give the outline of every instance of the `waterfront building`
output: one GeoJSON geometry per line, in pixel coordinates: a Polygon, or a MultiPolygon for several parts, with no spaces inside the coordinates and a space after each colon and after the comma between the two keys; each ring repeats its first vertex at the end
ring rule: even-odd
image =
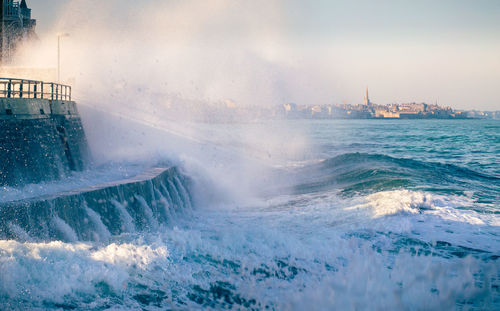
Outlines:
{"type": "Polygon", "coordinates": [[[375,109],[375,113],[374,117],[377,118],[400,118],[400,113],[397,111],[393,111],[388,107],[386,107],[382,106],[382,107],[375,109]]]}
{"type": "Polygon", "coordinates": [[[35,30],[36,24],[36,20],[31,18],[31,10],[27,5],[26,0],[19,1],[11,0],[0,0],[0,64],[8,64],[11,62],[16,49],[23,40],[27,40],[36,37],[35,30]]]}
{"type": "Polygon", "coordinates": [[[323,111],[321,110],[323,110],[321,105],[315,105],[311,107],[311,112],[312,116],[319,115],[321,115],[323,111]]]}

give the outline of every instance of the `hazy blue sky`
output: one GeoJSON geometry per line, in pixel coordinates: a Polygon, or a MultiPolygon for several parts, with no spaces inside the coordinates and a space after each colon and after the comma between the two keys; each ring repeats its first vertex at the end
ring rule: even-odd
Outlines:
{"type": "MultiPolygon", "coordinates": [[[[99,0],[28,0],[28,4],[33,10],[33,15],[38,21],[38,31],[41,36],[70,28],[67,22],[60,22],[60,16],[68,16],[92,23],[109,31],[124,31],[129,27],[137,26],[138,12],[157,6],[161,20],[162,9],[166,19],[175,19],[176,23],[168,24],[168,36],[188,34],[191,39],[190,46],[198,44],[203,47],[224,46],[227,51],[233,46],[253,51],[268,63],[270,71],[252,72],[250,64],[243,72],[263,79],[262,75],[274,72],[273,91],[282,94],[269,98],[302,103],[311,99],[320,103],[361,102],[365,86],[369,87],[372,99],[376,103],[423,101],[462,108],[500,109],[500,0],[424,0],[414,1],[398,0],[302,1],[298,0],[280,1],[233,1],[217,0],[211,1],[99,0]],[[190,23],[196,24],[201,18],[204,22],[194,30],[190,23]],[[98,13],[103,6],[106,14],[98,13]],[[170,11],[182,12],[172,16],[170,11]]],[[[207,87],[204,96],[212,96],[215,88],[219,95],[226,85],[222,81],[220,85],[207,87]]],[[[243,101],[244,91],[230,93],[227,97],[243,101]]],[[[153,27],[156,34],[161,34],[161,27],[153,27]]]]}

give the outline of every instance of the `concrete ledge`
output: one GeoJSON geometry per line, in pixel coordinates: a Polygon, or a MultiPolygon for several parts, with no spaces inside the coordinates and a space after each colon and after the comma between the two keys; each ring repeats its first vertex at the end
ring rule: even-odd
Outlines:
{"type": "Polygon", "coordinates": [[[0,118],[4,119],[19,118],[25,119],[34,118],[47,118],[51,113],[51,109],[49,100],[43,99],[34,99],[12,98],[0,98],[0,118]]]}
{"type": "Polygon", "coordinates": [[[89,193],[103,190],[109,188],[119,187],[124,185],[137,183],[141,183],[161,178],[173,177],[178,175],[177,169],[173,167],[168,168],[153,168],[133,177],[105,183],[89,186],[90,187],[77,188],[53,194],[36,197],[24,200],[17,200],[5,202],[0,204],[0,208],[5,205],[18,204],[23,204],[29,202],[46,201],[50,201],[70,196],[86,195],[89,193]]]}
{"type": "Polygon", "coordinates": [[[0,119],[29,119],[46,118],[52,115],[63,116],[72,115],[77,116],[78,112],[76,102],[72,101],[52,100],[45,99],[11,98],[0,98],[0,119]]]}
{"type": "Polygon", "coordinates": [[[50,101],[51,113],[54,115],[78,115],[76,104],[74,101],[70,101],[52,100],[54,101],[50,101]]]}

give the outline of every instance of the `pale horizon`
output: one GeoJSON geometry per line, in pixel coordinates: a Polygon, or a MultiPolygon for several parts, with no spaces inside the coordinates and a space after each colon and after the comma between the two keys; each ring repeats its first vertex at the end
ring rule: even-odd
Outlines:
{"type": "MultiPolygon", "coordinates": [[[[300,1],[259,1],[248,3],[237,1],[216,1],[209,4],[196,1],[142,1],[139,8],[131,1],[99,1],[27,0],[37,24],[37,32],[43,42],[58,32],[71,32],[73,37],[67,40],[68,46],[82,40],[100,47],[88,54],[82,51],[73,57],[75,62],[88,61],[95,57],[100,60],[99,69],[106,68],[105,58],[113,69],[138,58],[142,47],[149,52],[144,54],[155,60],[152,64],[137,59],[137,65],[145,70],[149,67],[155,78],[165,73],[166,91],[198,99],[220,100],[230,98],[243,104],[257,103],[266,105],[290,102],[309,104],[362,103],[365,87],[369,88],[371,100],[377,104],[423,102],[460,109],[499,110],[498,86],[500,82],[500,1],[379,1],[316,1],[304,3],[300,1]]],[[[67,73],[69,77],[85,75],[79,67],[67,73]]],[[[113,77],[105,78],[111,80],[126,72],[111,69],[113,77]]],[[[147,79],[148,73],[138,70],[137,79],[147,79]]],[[[87,65],[89,73],[97,69],[87,65]]],[[[66,56],[65,62],[72,61],[66,56]]]]}

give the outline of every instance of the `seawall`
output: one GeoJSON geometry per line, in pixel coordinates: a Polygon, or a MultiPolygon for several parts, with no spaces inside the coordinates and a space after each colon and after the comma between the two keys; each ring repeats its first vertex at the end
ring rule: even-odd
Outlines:
{"type": "Polygon", "coordinates": [[[72,171],[81,171],[88,165],[90,158],[90,153],[75,101],[66,100],[54,100],[35,98],[0,98],[0,159],[0,186],[18,186],[26,184],[57,179],[72,171]]]}
{"type": "Polygon", "coordinates": [[[153,168],[138,176],[128,179],[55,194],[21,201],[14,201],[0,204],[0,239],[11,239],[37,241],[60,240],[68,242],[81,241],[107,241],[111,236],[123,233],[155,229],[162,224],[167,224],[178,213],[182,213],[193,208],[189,190],[190,186],[190,180],[180,174],[176,168],[153,168]]]}

